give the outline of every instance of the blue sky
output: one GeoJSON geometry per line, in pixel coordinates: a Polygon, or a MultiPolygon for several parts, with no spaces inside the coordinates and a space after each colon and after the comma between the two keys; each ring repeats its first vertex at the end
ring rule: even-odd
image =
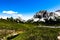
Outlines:
{"type": "MultiPolygon", "coordinates": [[[[4,17],[2,16],[6,17],[4,16],[14,16],[12,14],[6,13],[5,14],[2,12],[6,11],[9,12],[7,11],[13,12],[11,11],[16,12],[18,12],[16,14],[18,15],[19,14],[20,15],[24,15],[22,16],[27,18],[27,19],[32,16],[37,12],[41,10],[43,10],[54,11],[60,9],[60,0],[0,0],[0,16],[4,17]]],[[[15,14],[14,14],[14,15],[15,15],[15,14]]]]}

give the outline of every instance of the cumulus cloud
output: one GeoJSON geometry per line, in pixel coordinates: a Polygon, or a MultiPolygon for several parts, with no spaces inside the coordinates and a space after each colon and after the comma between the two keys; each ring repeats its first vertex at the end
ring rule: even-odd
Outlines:
{"type": "Polygon", "coordinates": [[[16,18],[21,17],[22,18],[23,17],[22,14],[19,13],[14,11],[2,11],[0,14],[0,18],[6,19],[7,17],[11,17],[16,18]]]}
{"type": "Polygon", "coordinates": [[[10,14],[14,14],[19,12],[9,11],[4,11],[1,13],[10,14]]]}
{"type": "Polygon", "coordinates": [[[34,13],[31,13],[31,16],[30,13],[25,13],[23,16],[22,13],[17,12],[13,11],[9,10],[11,11],[2,11],[0,14],[0,18],[6,19],[8,17],[18,18],[19,17],[23,20],[27,20],[31,18],[32,18],[32,17],[34,13]],[[28,15],[25,15],[26,14],[28,15]]]}

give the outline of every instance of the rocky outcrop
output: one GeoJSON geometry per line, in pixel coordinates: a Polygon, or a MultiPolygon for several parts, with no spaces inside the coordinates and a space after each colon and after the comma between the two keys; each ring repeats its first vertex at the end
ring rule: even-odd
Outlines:
{"type": "MultiPolygon", "coordinates": [[[[48,12],[45,10],[44,10],[37,12],[33,17],[34,19],[32,20],[36,20],[38,17],[39,21],[41,21],[45,22],[45,19],[50,20],[51,19],[55,21],[58,19],[60,19],[60,10],[58,10],[54,12],[48,12]]],[[[38,20],[37,19],[37,21],[38,21],[38,20]]]]}

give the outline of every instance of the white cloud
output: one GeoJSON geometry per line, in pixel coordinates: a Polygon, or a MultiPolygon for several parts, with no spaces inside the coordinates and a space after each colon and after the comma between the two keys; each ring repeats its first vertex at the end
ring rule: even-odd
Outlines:
{"type": "Polygon", "coordinates": [[[0,15],[0,18],[6,19],[7,17],[8,16],[4,16],[0,15]]]}
{"type": "Polygon", "coordinates": [[[9,11],[4,11],[1,13],[10,14],[14,14],[19,12],[9,11]]]}
{"type": "Polygon", "coordinates": [[[29,19],[33,18],[33,17],[35,13],[33,12],[31,13],[24,13],[24,16],[23,14],[22,19],[26,20],[27,21],[29,19]]]}
{"type": "Polygon", "coordinates": [[[8,17],[11,17],[16,18],[21,17],[22,20],[27,20],[32,18],[34,13],[24,13],[24,15],[21,15],[23,14],[18,12],[12,11],[2,11],[2,13],[0,13],[0,19],[1,17],[5,19],[8,17]],[[28,15],[25,15],[26,14],[28,15]]]}
{"type": "Polygon", "coordinates": [[[6,19],[7,17],[11,17],[15,18],[22,17],[22,14],[19,13],[14,11],[2,11],[2,13],[0,13],[0,18],[6,19]]]}

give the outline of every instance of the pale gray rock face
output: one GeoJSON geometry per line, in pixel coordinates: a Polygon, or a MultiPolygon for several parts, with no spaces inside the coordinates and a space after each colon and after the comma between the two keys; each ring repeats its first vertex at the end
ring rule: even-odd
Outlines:
{"type": "Polygon", "coordinates": [[[54,12],[48,12],[44,10],[42,11],[40,11],[35,14],[37,15],[34,15],[34,20],[36,20],[36,18],[39,18],[39,20],[45,22],[45,19],[49,19],[47,20],[51,19],[55,21],[56,21],[56,17],[58,19],[60,19],[60,10],[58,10],[54,12]]]}
{"type": "Polygon", "coordinates": [[[44,18],[45,19],[46,19],[50,16],[48,16],[48,12],[44,10],[42,11],[40,11],[35,14],[37,15],[34,15],[34,20],[37,18],[39,18],[39,21],[41,21],[45,22],[44,18]]]}
{"type": "Polygon", "coordinates": [[[52,11],[49,15],[48,21],[50,19],[55,20],[55,13],[53,12],[52,11]]]}
{"type": "Polygon", "coordinates": [[[53,13],[55,13],[55,17],[58,19],[60,19],[60,10],[58,10],[53,13]]]}
{"type": "Polygon", "coordinates": [[[39,19],[43,18],[47,18],[48,16],[48,15],[47,11],[43,11],[45,10],[41,11],[40,11],[35,14],[37,15],[34,15],[34,18],[39,18],[39,19]]]}

